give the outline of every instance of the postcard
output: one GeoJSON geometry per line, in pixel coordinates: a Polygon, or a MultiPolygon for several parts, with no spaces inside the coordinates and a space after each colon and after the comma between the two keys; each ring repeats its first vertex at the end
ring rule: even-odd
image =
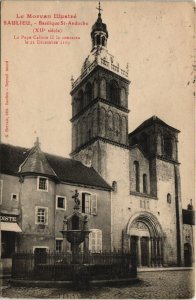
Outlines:
{"type": "Polygon", "coordinates": [[[194,218],[195,204],[194,200],[195,106],[195,94],[194,3],[188,1],[22,1],[3,0],[1,4],[1,168],[0,186],[1,210],[1,258],[2,296],[12,298],[41,298],[45,296],[55,298],[165,298],[190,298],[194,296],[193,269],[195,256],[194,247],[194,218]],[[28,289],[31,284],[42,288],[28,289]],[[23,293],[19,287],[13,285],[23,286],[23,293]]]}

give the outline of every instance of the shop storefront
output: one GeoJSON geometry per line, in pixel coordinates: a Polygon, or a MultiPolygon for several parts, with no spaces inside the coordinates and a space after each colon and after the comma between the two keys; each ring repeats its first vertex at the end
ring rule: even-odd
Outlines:
{"type": "Polygon", "coordinates": [[[0,222],[1,236],[1,257],[3,268],[5,272],[10,270],[11,266],[11,259],[12,255],[17,249],[17,238],[18,234],[22,231],[18,224],[18,216],[7,214],[3,214],[2,212],[0,218],[1,224],[0,222]]]}

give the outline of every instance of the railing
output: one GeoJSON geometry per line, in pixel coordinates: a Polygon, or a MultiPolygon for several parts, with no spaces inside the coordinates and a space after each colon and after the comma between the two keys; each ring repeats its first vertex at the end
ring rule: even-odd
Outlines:
{"type": "Polygon", "coordinates": [[[72,89],[76,87],[83,78],[85,77],[94,69],[96,65],[102,65],[108,69],[113,71],[117,73],[120,73],[123,77],[127,77],[128,79],[128,72],[124,70],[119,68],[119,66],[117,66],[102,58],[99,58],[99,55],[96,60],[93,61],[73,83],[72,85],[72,89]]]}
{"type": "Polygon", "coordinates": [[[72,85],[72,89],[76,87],[82,79],[88,75],[94,68],[97,64],[96,60],[95,62],[94,60],[83,72],[73,83],[72,85]]]}
{"type": "Polygon", "coordinates": [[[77,258],[78,262],[77,264],[72,264],[72,253],[64,252],[59,253],[57,252],[39,253],[35,254],[31,252],[23,252],[13,254],[12,269],[12,278],[21,278],[40,280],[69,280],[73,281],[77,273],[82,277],[84,272],[89,278],[111,278],[122,277],[135,277],[137,272],[136,267],[136,261],[135,257],[129,253],[119,252],[83,253],[79,253],[77,258]]]}

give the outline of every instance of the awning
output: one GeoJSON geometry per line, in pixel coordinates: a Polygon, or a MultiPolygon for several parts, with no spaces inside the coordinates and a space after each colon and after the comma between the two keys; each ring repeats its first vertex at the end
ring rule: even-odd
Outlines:
{"type": "Polygon", "coordinates": [[[22,231],[18,224],[17,223],[9,222],[0,222],[0,230],[3,231],[18,232],[22,232],[22,231]]]}

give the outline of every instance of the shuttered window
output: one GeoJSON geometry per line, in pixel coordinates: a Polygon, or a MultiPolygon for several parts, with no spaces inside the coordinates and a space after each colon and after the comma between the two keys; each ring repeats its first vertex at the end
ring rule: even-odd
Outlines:
{"type": "Polygon", "coordinates": [[[98,252],[102,251],[102,231],[98,229],[91,229],[91,231],[89,235],[89,250],[92,252],[98,252]]]}
{"type": "Polygon", "coordinates": [[[82,193],[82,212],[85,213],[95,215],[97,214],[97,196],[96,194],[82,193]]]}
{"type": "Polygon", "coordinates": [[[91,214],[96,215],[97,213],[97,198],[96,194],[92,194],[91,197],[91,214]]]}

